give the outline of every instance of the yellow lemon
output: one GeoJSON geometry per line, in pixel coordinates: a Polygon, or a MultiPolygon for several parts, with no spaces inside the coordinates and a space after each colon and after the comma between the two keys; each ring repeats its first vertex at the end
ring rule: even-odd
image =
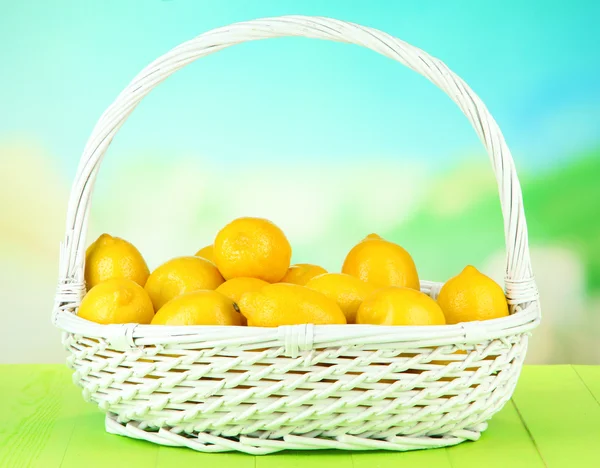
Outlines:
{"type": "Polygon", "coordinates": [[[215,290],[219,292],[237,303],[238,303],[245,292],[258,291],[270,284],[265,281],[256,278],[238,277],[226,281],[215,290]]]}
{"type": "Polygon", "coordinates": [[[245,217],[237,219],[228,224],[217,234],[214,244],[214,255],[216,264],[225,279],[229,279],[237,277],[253,277],[272,283],[280,281],[288,270],[292,253],[290,243],[280,228],[266,219],[245,217]]]}
{"type": "Polygon", "coordinates": [[[145,261],[137,248],[125,240],[117,237],[113,237],[108,234],[102,234],[96,241],[89,246],[86,252],[85,271],[85,279],[88,290],[92,288],[103,281],[113,278],[124,278],[132,280],[143,287],[149,275],[149,271],[145,261]]]}
{"type": "Polygon", "coordinates": [[[94,286],[84,297],[79,308],[78,316],[91,321],[102,324],[117,324],[130,323],[149,324],[154,315],[153,305],[144,288],[132,280],[124,278],[112,278],[94,286]]]}
{"type": "Polygon", "coordinates": [[[420,290],[419,279],[415,264],[409,253],[399,245],[385,240],[373,234],[360,242],[350,250],[343,264],[342,272],[356,277],[363,281],[382,287],[391,286],[406,287],[420,290]]]}
{"type": "Polygon", "coordinates": [[[153,271],[146,283],[145,288],[149,295],[156,310],[160,309],[163,305],[172,299],[182,294],[198,290],[211,290],[215,289],[225,281],[214,264],[206,259],[194,256],[188,256],[175,258],[166,262],[153,271]]]}
{"type": "Polygon", "coordinates": [[[232,300],[221,294],[215,291],[207,290],[200,290],[181,295],[168,302],[157,312],[152,322],[153,325],[241,325],[241,315],[236,309],[236,305],[232,300]]]}
{"type": "Polygon", "coordinates": [[[317,265],[309,264],[295,264],[290,267],[280,282],[293,284],[304,285],[312,278],[328,272],[325,269],[317,265]]]}
{"type": "Polygon", "coordinates": [[[446,323],[442,309],[434,300],[422,292],[408,288],[389,287],[380,290],[369,296],[360,306],[357,312],[356,323],[361,324],[392,325],[442,325],[446,323]]]}
{"type": "MultiPolygon", "coordinates": [[[[234,301],[238,306],[242,296],[245,292],[258,291],[270,284],[265,281],[255,278],[238,277],[226,281],[217,288],[216,291],[224,295],[234,301]]],[[[246,319],[242,314],[242,324],[246,326],[246,319]]]]}
{"type": "Polygon", "coordinates": [[[366,283],[353,276],[341,273],[327,273],[315,277],[309,280],[306,287],[320,292],[337,303],[343,312],[346,318],[348,323],[355,323],[356,315],[358,309],[361,303],[371,294],[375,291],[376,287],[368,283],[366,283]]]}
{"type": "Polygon", "coordinates": [[[474,267],[469,265],[458,275],[452,278],[442,286],[437,300],[445,314],[447,323],[452,324],[463,322],[485,320],[508,316],[509,312],[505,294],[501,287],[493,280],[480,272],[474,267]]]}
{"type": "Polygon", "coordinates": [[[209,245],[204,247],[197,252],[196,252],[195,256],[203,258],[215,263],[213,251],[213,245],[209,245]]]}
{"type": "Polygon", "coordinates": [[[268,327],[275,327],[283,325],[308,324],[345,324],[346,320],[344,314],[335,302],[317,291],[298,285],[283,283],[266,285],[261,291],[244,293],[239,304],[242,314],[247,318],[249,326],[268,327]]]}

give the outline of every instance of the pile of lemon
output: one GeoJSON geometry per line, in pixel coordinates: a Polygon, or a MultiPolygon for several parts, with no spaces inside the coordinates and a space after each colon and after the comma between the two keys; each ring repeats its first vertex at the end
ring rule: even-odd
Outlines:
{"type": "Polygon", "coordinates": [[[503,317],[509,314],[504,292],[497,283],[470,266],[443,285],[437,301],[420,291],[419,277],[413,259],[405,249],[374,234],[369,235],[350,250],[345,259],[340,273],[329,273],[320,266],[308,264],[290,265],[292,250],[288,240],[280,228],[266,219],[245,217],[234,220],[219,231],[212,245],[203,248],[194,255],[171,259],[150,273],[146,263],[139,251],[130,242],[103,233],[86,251],[85,279],[88,291],[79,308],[80,317],[102,324],[131,323],[162,325],[243,325],[263,327],[312,323],[318,324],[439,325],[503,317]]]}

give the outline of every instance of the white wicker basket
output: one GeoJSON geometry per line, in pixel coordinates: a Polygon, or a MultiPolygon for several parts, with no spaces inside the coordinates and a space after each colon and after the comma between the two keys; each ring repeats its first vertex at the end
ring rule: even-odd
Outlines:
{"type": "MultiPolygon", "coordinates": [[[[100,118],[83,152],[69,201],[66,238],[61,246],[60,278],[52,320],[62,331],[75,383],[83,388],[83,396],[106,412],[106,428],[110,432],[172,446],[185,446],[203,452],[238,451],[261,455],[286,449],[409,450],[453,445],[466,440],[476,440],[487,426],[486,421],[506,403],[515,387],[526,352],[528,336],[540,319],[538,294],[531,270],[521,191],[511,154],[497,125],[482,102],[464,82],[439,61],[419,49],[377,30],[328,18],[291,16],[242,22],[207,32],[177,47],[149,65],[126,88],[100,118]],[[468,118],[489,153],[498,183],[504,219],[507,256],[505,288],[512,315],[491,321],[428,327],[392,327],[357,325],[286,326],[275,329],[237,327],[122,325],[99,325],[77,317],[78,306],[84,294],[84,253],[90,198],[100,163],[114,135],[144,96],[167,77],[198,58],[242,42],[283,36],[297,36],[351,43],[369,48],[414,69],[447,93],[468,118]]],[[[442,284],[422,281],[422,290],[435,298],[442,284]]]]}

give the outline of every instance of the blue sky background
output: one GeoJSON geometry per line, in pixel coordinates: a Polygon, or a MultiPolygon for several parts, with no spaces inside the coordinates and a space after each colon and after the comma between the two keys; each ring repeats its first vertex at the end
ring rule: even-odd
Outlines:
{"type": "MultiPolygon", "coordinates": [[[[600,122],[600,62],[598,58],[600,3],[593,1],[554,2],[408,1],[159,1],[1,1],[0,36],[3,46],[0,76],[0,134],[26,134],[48,148],[69,177],[73,174],[77,158],[96,119],[134,75],[154,58],[199,33],[237,20],[297,13],[330,16],[380,28],[441,58],[478,92],[500,124],[520,166],[542,169],[597,141],[600,122]]],[[[334,164],[365,159],[415,159],[438,164],[481,149],[466,120],[447,98],[427,81],[394,62],[358,47],[297,38],[263,41],[234,47],[199,61],[169,79],[146,99],[117,137],[111,151],[122,154],[143,150],[178,154],[193,151],[225,164],[250,164],[273,161],[323,161],[334,164]]]]}
{"type": "MultiPolygon", "coordinates": [[[[82,149],[99,116],[143,67],[175,46],[203,32],[238,21],[287,14],[322,15],[355,22],[386,31],[442,59],[477,92],[496,118],[513,152],[523,187],[534,270],[542,299],[544,321],[533,337],[527,360],[533,363],[600,363],[600,242],[600,37],[598,1],[529,1],[227,0],[0,0],[0,295],[5,313],[0,316],[0,362],[63,362],[59,333],[49,321],[57,279],[58,246],[64,235],[64,221],[70,187],[82,149]]],[[[480,142],[455,104],[427,80],[391,60],[355,46],[298,38],[286,38],[242,44],[202,59],[175,74],[153,91],[130,117],[107,152],[94,193],[87,244],[104,232],[125,238],[138,247],[152,268],[175,256],[190,255],[213,241],[216,231],[237,216],[263,216],[282,227],[293,247],[293,262],[313,262],[338,272],[349,248],[372,231],[403,245],[414,257],[421,279],[445,281],[470,263],[502,283],[505,255],[501,213],[493,174],[480,142]]]]}

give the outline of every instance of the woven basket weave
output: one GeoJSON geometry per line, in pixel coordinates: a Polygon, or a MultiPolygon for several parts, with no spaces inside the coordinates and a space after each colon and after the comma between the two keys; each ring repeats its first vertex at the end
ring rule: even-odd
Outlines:
{"type": "MultiPolygon", "coordinates": [[[[538,293],[532,276],[521,191],[511,154],[494,119],[472,90],[440,61],[417,48],[377,30],[327,18],[290,16],[250,21],[212,30],[171,50],[143,70],[101,116],[83,152],[68,205],[66,238],[61,245],[60,276],[53,317],[54,324],[63,331],[63,341],[69,353],[68,365],[74,369],[73,381],[83,389],[83,397],[105,411],[107,431],[170,446],[185,446],[203,452],[238,451],[261,455],[286,449],[406,450],[445,446],[478,439],[488,419],[504,405],[513,392],[525,356],[529,333],[540,321],[538,293]],[[420,73],[448,94],[470,121],[489,154],[498,184],[504,220],[507,255],[505,289],[512,313],[509,317],[482,322],[423,327],[392,327],[361,325],[299,325],[270,329],[246,327],[99,325],[77,317],[77,310],[84,293],[84,247],[91,195],[98,169],[111,140],[143,97],[169,76],[194,60],[238,43],[284,36],[297,36],[351,43],[369,48],[420,73]]],[[[435,299],[442,284],[422,281],[421,289],[435,299]]]]}

